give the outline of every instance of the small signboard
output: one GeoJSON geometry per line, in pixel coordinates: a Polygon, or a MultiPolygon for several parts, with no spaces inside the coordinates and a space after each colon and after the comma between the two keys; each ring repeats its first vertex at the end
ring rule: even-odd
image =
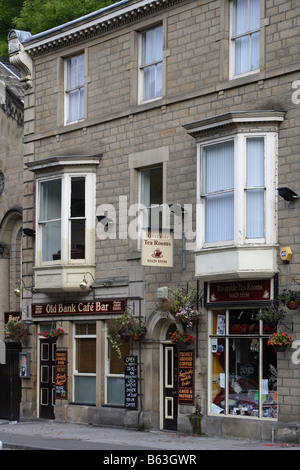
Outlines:
{"type": "Polygon", "coordinates": [[[99,299],[99,300],[76,302],[69,302],[32,304],[32,316],[35,317],[51,315],[67,316],[74,315],[88,315],[123,314],[126,308],[126,299],[99,299]]]}
{"type": "Polygon", "coordinates": [[[4,322],[5,324],[9,322],[10,320],[14,320],[16,322],[21,320],[22,316],[22,312],[18,311],[13,311],[15,312],[4,312],[4,322]]]}
{"type": "Polygon", "coordinates": [[[216,282],[208,283],[207,296],[207,304],[222,303],[233,303],[244,302],[263,301],[267,302],[272,300],[272,291],[271,280],[256,280],[221,282],[216,282]]]}
{"type": "Polygon", "coordinates": [[[194,351],[190,350],[179,350],[178,355],[178,400],[179,404],[194,405],[194,351]]]}
{"type": "Polygon", "coordinates": [[[55,353],[55,397],[59,399],[67,399],[67,350],[61,350],[57,349],[55,353]]]}
{"type": "Polygon", "coordinates": [[[146,266],[163,267],[173,267],[173,232],[169,230],[142,229],[142,234],[141,246],[142,260],[142,265],[146,266]]]}
{"type": "Polygon", "coordinates": [[[125,409],[136,410],[138,407],[138,386],[137,379],[138,381],[137,366],[137,356],[126,356],[124,365],[125,373],[125,409]]]}

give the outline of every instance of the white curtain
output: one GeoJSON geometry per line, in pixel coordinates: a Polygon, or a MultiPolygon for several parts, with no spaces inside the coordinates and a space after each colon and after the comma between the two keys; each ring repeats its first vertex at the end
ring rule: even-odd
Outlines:
{"type": "Polygon", "coordinates": [[[67,85],[68,107],[68,121],[71,122],[76,121],[79,119],[83,119],[84,115],[84,54],[68,59],[67,64],[67,85]]]}
{"type": "Polygon", "coordinates": [[[264,160],[264,138],[248,138],[246,144],[246,226],[246,238],[264,238],[264,195],[265,191],[264,160]]]}
{"type": "Polygon", "coordinates": [[[235,74],[245,73],[249,71],[259,69],[260,65],[260,34],[259,30],[260,26],[260,0],[235,0],[233,6],[233,36],[239,36],[234,40],[235,54],[235,74]]]}
{"type": "Polygon", "coordinates": [[[163,27],[161,26],[155,29],[150,30],[142,34],[142,57],[141,64],[143,68],[143,100],[146,101],[158,97],[162,95],[162,70],[163,48],[163,27]]]}
{"type": "Polygon", "coordinates": [[[234,236],[234,141],[230,141],[209,146],[204,149],[202,163],[202,194],[205,198],[205,242],[209,243],[228,240],[233,240],[234,236]]]}
{"type": "Polygon", "coordinates": [[[61,248],[61,179],[56,179],[43,182],[40,185],[40,207],[39,220],[41,229],[42,245],[42,261],[53,261],[53,255],[57,254],[61,248]]]}

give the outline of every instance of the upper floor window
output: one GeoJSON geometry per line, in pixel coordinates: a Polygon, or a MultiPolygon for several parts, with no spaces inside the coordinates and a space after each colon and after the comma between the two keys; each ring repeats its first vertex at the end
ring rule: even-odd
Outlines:
{"type": "Polygon", "coordinates": [[[190,134],[196,138],[198,143],[198,179],[197,218],[197,249],[228,246],[241,246],[247,244],[276,244],[276,219],[275,215],[276,195],[278,128],[279,124],[284,118],[284,112],[266,111],[258,111],[230,113],[190,123],[184,126],[190,134]],[[221,129],[226,129],[226,136],[221,137],[221,129]],[[271,121],[273,128],[269,127],[271,121]]]}
{"type": "Polygon", "coordinates": [[[260,0],[233,0],[232,5],[232,31],[231,35],[233,59],[232,63],[233,75],[234,76],[260,70],[260,0]]]}
{"type": "Polygon", "coordinates": [[[65,69],[65,78],[66,76],[65,85],[65,122],[66,124],[78,121],[84,119],[84,54],[80,54],[80,55],[69,58],[66,60],[65,69]]]}
{"type": "Polygon", "coordinates": [[[163,202],[163,169],[161,164],[160,166],[144,169],[140,171],[140,203],[143,216],[142,225],[143,228],[149,228],[151,227],[157,229],[162,225],[161,219],[162,215],[160,206],[163,202]]]}
{"type": "Polygon", "coordinates": [[[93,205],[94,193],[92,189],[94,186],[94,174],[63,174],[40,180],[38,186],[38,198],[39,202],[38,207],[38,255],[37,260],[39,265],[47,262],[59,261],[63,264],[67,264],[73,261],[80,262],[79,260],[84,260],[89,259],[88,246],[89,239],[93,222],[93,215],[90,209],[93,205]]]}
{"type": "Polygon", "coordinates": [[[146,31],[141,34],[140,61],[140,102],[144,102],[162,97],[162,86],[163,64],[163,27],[161,26],[146,31]]]}
{"type": "MultiPolygon", "coordinates": [[[[205,243],[231,241],[235,240],[235,214],[239,199],[245,200],[245,226],[244,235],[246,240],[253,239],[264,239],[265,235],[265,163],[265,137],[247,136],[242,137],[238,135],[233,139],[202,147],[201,168],[202,180],[201,193],[205,206],[205,243]],[[247,175],[243,185],[243,174],[247,175]],[[234,180],[239,175],[238,182],[234,180]]],[[[242,205],[239,214],[243,212],[242,205]]]]}

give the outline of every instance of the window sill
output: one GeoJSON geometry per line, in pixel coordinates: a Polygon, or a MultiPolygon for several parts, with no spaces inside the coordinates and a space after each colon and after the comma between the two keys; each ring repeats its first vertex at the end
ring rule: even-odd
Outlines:
{"type": "Polygon", "coordinates": [[[34,284],[36,292],[82,292],[80,285],[86,272],[90,272],[95,277],[95,265],[80,264],[68,265],[64,266],[56,264],[52,266],[49,265],[41,267],[34,268],[34,284]]]}
{"type": "Polygon", "coordinates": [[[277,245],[253,245],[249,246],[213,248],[203,250],[195,251],[195,276],[204,281],[238,279],[256,279],[271,278],[278,272],[277,261],[277,245]]]}
{"type": "Polygon", "coordinates": [[[103,404],[102,407],[109,408],[115,408],[124,409],[125,407],[124,405],[112,404],[103,404]]]}
{"type": "Polygon", "coordinates": [[[96,404],[89,403],[79,402],[70,402],[69,405],[80,406],[87,406],[96,407],[96,404]]]}

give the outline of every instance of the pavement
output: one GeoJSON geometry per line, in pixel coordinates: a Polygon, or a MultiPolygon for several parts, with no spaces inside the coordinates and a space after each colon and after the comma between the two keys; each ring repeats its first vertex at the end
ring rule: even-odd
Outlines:
{"type": "MultiPolygon", "coordinates": [[[[115,464],[120,462],[112,462],[113,456],[128,455],[135,455],[141,462],[146,463],[150,455],[174,454],[184,453],[190,456],[197,455],[200,451],[221,450],[300,450],[300,446],[292,444],[251,441],[244,439],[231,439],[207,436],[196,436],[164,431],[144,431],[128,430],[123,428],[105,427],[73,423],[62,423],[50,420],[12,421],[0,420],[0,449],[7,450],[17,449],[22,450],[87,450],[102,451],[103,460],[108,454],[111,460],[103,463],[115,464]],[[112,451],[109,455],[106,451],[112,451]]],[[[148,460],[148,464],[160,464],[168,462],[159,461],[155,462],[148,460]]]]}

